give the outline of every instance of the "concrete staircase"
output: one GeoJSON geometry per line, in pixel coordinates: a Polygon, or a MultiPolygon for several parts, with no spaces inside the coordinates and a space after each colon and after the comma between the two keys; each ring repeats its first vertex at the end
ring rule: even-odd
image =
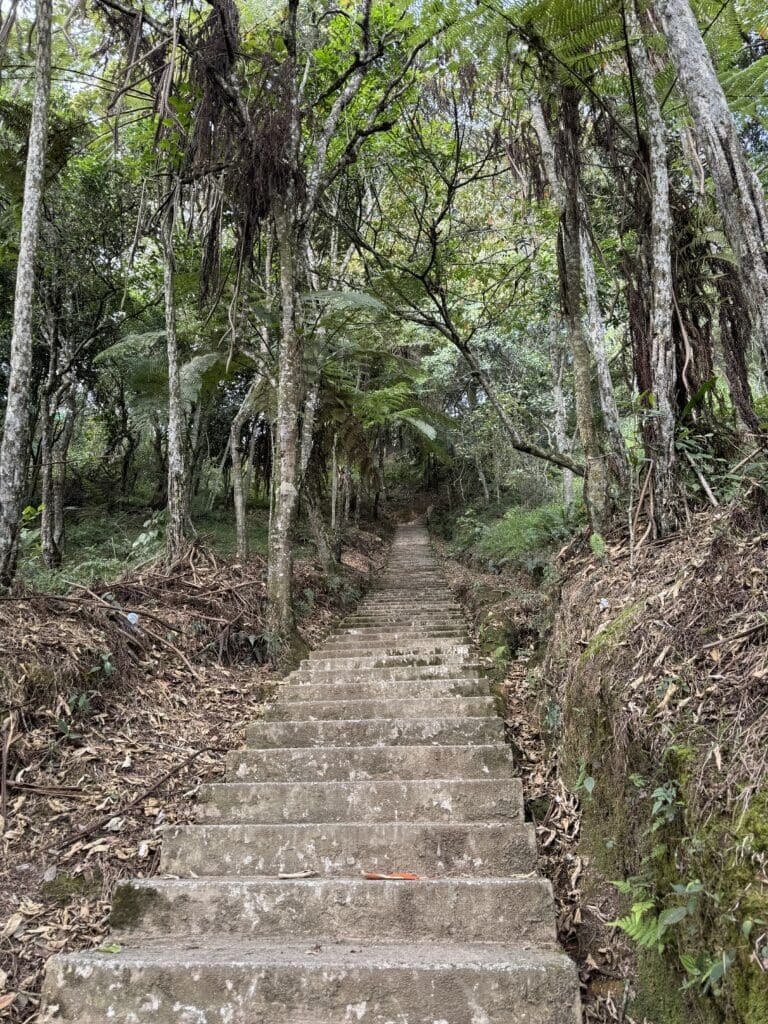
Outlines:
{"type": "Polygon", "coordinates": [[[501,721],[466,636],[462,616],[435,564],[423,527],[399,528],[388,565],[377,586],[342,629],[280,685],[277,703],[247,730],[247,747],[229,757],[227,781],[202,787],[198,824],[173,829],[164,839],[161,877],[124,883],[115,894],[111,939],[119,953],[86,952],[52,958],[45,983],[48,1019],[83,1024],[354,1024],[577,1024],[581,1020],[576,969],[557,946],[551,888],[537,873],[533,830],[524,820],[521,784],[513,778],[501,721]],[[412,872],[420,880],[366,880],[363,872],[412,872]],[[305,871],[313,877],[280,878],[305,871]]]}

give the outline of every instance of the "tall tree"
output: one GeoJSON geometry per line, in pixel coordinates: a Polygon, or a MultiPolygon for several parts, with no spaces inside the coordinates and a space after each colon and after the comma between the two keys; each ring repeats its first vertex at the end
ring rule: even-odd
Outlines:
{"type": "Polygon", "coordinates": [[[768,209],[760,182],[748,162],[728,103],[703,37],[688,0],[656,0],[655,4],[680,85],[693,119],[696,139],[707,160],[707,167],[715,185],[718,206],[726,234],[737,259],[745,297],[749,303],[758,340],[765,362],[768,367],[768,209]]]}
{"type": "Polygon", "coordinates": [[[649,193],[651,213],[651,253],[650,374],[653,392],[651,413],[644,418],[644,432],[651,462],[655,516],[658,532],[663,536],[678,525],[675,461],[675,411],[676,357],[672,330],[673,292],[671,250],[672,229],[666,132],[635,0],[629,0],[624,6],[633,72],[636,77],[645,112],[648,142],[648,171],[646,185],[649,193]]]}
{"type": "Polygon", "coordinates": [[[34,92],[28,144],[14,304],[9,381],[2,441],[0,445],[0,585],[9,586],[15,573],[16,553],[29,454],[31,419],[31,379],[33,336],[32,332],[36,253],[38,244],[45,174],[45,160],[51,80],[52,0],[38,0],[34,92]]]}
{"type": "Polygon", "coordinates": [[[186,548],[194,534],[189,511],[189,488],[187,484],[185,450],[185,419],[182,401],[176,306],[174,291],[174,271],[175,267],[174,238],[175,212],[177,197],[173,187],[166,199],[160,228],[163,274],[163,290],[165,313],[165,329],[168,372],[167,488],[166,556],[169,562],[176,560],[186,548]]]}

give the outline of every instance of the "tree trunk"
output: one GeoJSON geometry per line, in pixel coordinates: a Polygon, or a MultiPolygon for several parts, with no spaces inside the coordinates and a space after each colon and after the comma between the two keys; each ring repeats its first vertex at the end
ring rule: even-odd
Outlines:
{"type": "MultiPolygon", "coordinates": [[[[557,323],[555,317],[550,318],[550,357],[552,377],[553,402],[554,412],[554,432],[555,442],[558,450],[565,452],[570,448],[567,430],[567,417],[564,391],[563,386],[564,364],[564,354],[563,347],[558,336],[557,323]]],[[[562,477],[563,489],[563,503],[566,514],[570,515],[573,509],[574,495],[574,475],[569,469],[563,469],[562,477]]]]}
{"type": "MultiPolygon", "coordinates": [[[[485,473],[483,467],[481,458],[476,448],[474,449],[474,459],[479,482],[483,493],[483,504],[487,507],[490,503],[490,494],[485,473]]],[[[473,438],[473,449],[476,443],[473,438]]]]}
{"type": "Polygon", "coordinates": [[[175,561],[185,550],[194,534],[189,511],[189,490],[186,477],[184,443],[184,416],[182,403],[179,356],[177,336],[175,299],[173,290],[174,256],[173,246],[174,198],[170,197],[168,201],[168,213],[164,216],[161,230],[163,259],[163,274],[168,374],[167,513],[166,542],[166,559],[169,564],[175,561]]]}
{"type": "MultiPolygon", "coordinates": [[[[554,149],[541,104],[535,95],[529,103],[532,124],[538,140],[544,169],[553,198],[560,211],[563,231],[566,217],[574,222],[570,231],[577,234],[579,242],[573,241],[574,246],[578,245],[579,273],[578,310],[581,316],[581,289],[582,283],[585,297],[590,350],[595,364],[599,398],[608,445],[611,473],[615,490],[622,492],[626,489],[629,479],[629,469],[605,344],[605,326],[599,305],[596,275],[588,231],[586,204],[581,191],[579,170],[577,163],[565,184],[557,173],[554,149]]],[[[566,130],[566,139],[578,127],[574,124],[566,130]]],[[[606,489],[608,485],[605,465],[600,473],[606,476],[606,489]]],[[[573,270],[577,269],[574,255],[573,270]]],[[[573,300],[578,299],[575,290],[573,300]]],[[[572,494],[572,478],[569,487],[572,494]]]]}
{"type": "Polygon", "coordinates": [[[247,517],[247,505],[248,491],[244,485],[244,478],[242,462],[241,437],[244,424],[252,412],[252,402],[261,382],[254,381],[250,386],[231,425],[229,443],[232,466],[232,480],[236,533],[236,551],[238,559],[244,561],[248,556],[247,517]]]}
{"type": "Polygon", "coordinates": [[[64,400],[59,408],[63,414],[60,431],[54,447],[53,480],[53,539],[57,550],[63,556],[65,531],[64,508],[68,457],[69,449],[74,431],[76,410],[74,387],[68,386],[64,400]]]}
{"type": "Polygon", "coordinates": [[[41,532],[40,537],[42,561],[47,568],[55,568],[61,564],[61,554],[55,542],[53,508],[54,502],[53,473],[54,451],[54,433],[53,412],[49,390],[47,386],[42,390],[40,412],[41,431],[40,436],[41,468],[41,503],[43,507],[41,518],[41,532]]]}
{"type": "Polygon", "coordinates": [[[337,521],[338,478],[337,449],[338,434],[334,433],[332,452],[331,479],[331,496],[330,517],[331,531],[335,533],[337,521]]]}
{"type": "MultiPolygon", "coordinates": [[[[247,460],[247,464],[244,485],[246,500],[250,497],[254,483],[255,475],[255,464],[257,437],[257,429],[259,418],[256,416],[251,424],[247,460]]],[[[258,479],[256,485],[256,490],[257,496],[259,492],[258,479]]]]}
{"type": "Polygon", "coordinates": [[[10,356],[10,371],[2,441],[0,445],[0,586],[10,586],[15,572],[16,553],[29,454],[32,356],[32,321],[36,259],[42,202],[50,84],[52,0],[38,0],[35,82],[27,155],[15,291],[10,356]]]}
{"type": "Polygon", "coordinates": [[[63,401],[60,388],[52,402],[47,388],[41,400],[41,445],[42,467],[41,499],[43,507],[41,521],[41,556],[45,565],[50,568],[58,567],[62,563],[64,538],[64,509],[67,457],[74,429],[75,409],[74,393],[71,384],[65,383],[63,401]]]}
{"type": "Polygon", "coordinates": [[[581,265],[591,351],[595,364],[598,393],[608,443],[612,474],[622,492],[626,491],[629,481],[629,466],[624,439],[622,434],[605,339],[605,326],[599,304],[596,275],[589,235],[586,226],[587,221],[585,204],[580,196],[580,224],[579,228],[581,265]]]}
{"type": "Polygon", "coordinates": [[[287,199],[274,201],[273,212],[280,261],[281,325],[278,355],[278,376],[276,430],[277,463],[275,469],[275,505],[269,539],[268,578],[267,589],[270,627],[276,636],[285,637],[293,632],[294,622],[292,603],[292,532],[298,503],[299,425],[302,391],[302,346],[296,323],[297,311],[296,261],[298,245],[295,203],[290,194],[287,199]]]}
{"type": "Polygon", "coordinates": [[[304,498],[309,526],[315,543],[318,557],[325,570],[330,572],[337,566],[332,547],[314,487],[304,486],[304,498]]]}
{"type": "Polygon", "coordinates": [[[573,362],[574,391],[577,426],[585,456],[584,498],[593,532],[603,533],[609,524],[610,508],[607,467],[594,415],[592,396],[591,356],[581,311],[581,247],[580,243],[581,221],[579,206],[578,129],[578,113],[577,98],[573,90],[566,88],[563,92],[564,161],[565,165],[564,183],[565,203],[559,231],[559,265],[564,312],[573,362]]]}
{"type": "Polygon", "coordinates": [[[687,0],[656,0],[655,8],[660,18],[670,55],[678,75],[678,82],[692,115],[697,142],[706,155],[709,172],[715,184],[717,203],[728,239],[738,262],[744,293],[748,300],[757,337],[764,359],[768,361],[768,209],[759,181],[749,165],[739,139],[735,123],[695,17],[687,0]]]}
{"type": "Polygon", "coordinates": [[[643,432],[652,462],[653,504],[657,530],[662,536],[674,530],[678,526],[675,444],[675,401],[676,367],[675,347],[672,332],[673,296],[671,250],[672,219],[670,207],[666,131],[638,16],[634,4],[635,0],[631,0],[624,7],[633,67],[644,105],[648,132],[648,140],[651,212],[651,280],[652,284],[650,332],[651,340],[651,371],[653,407],[649,416],[644,417],[643,432]]]}

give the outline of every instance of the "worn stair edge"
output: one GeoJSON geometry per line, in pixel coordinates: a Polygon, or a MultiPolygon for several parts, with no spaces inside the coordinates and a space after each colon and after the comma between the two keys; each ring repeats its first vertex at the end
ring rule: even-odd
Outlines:
{"type": "Polygon", "coordinates": [[[194,930],[207,936],[236,935],[249,939],[269,935],[275,939],[305,940],[320,933],[328,940],[363,940],[374,934],[380,941],[434,941],[495,942],[500,934],[514,933],[516,940],[544,945],[555,942],[555,916],[551,884],[541,877],[469,878],[446,878],[418,881],[374,881],[350,878],[290,880],[207,877],[194,878],[156,878],[121,882],[115,889],[110,920],[111,934],[119,941],[125,937],[184,937],[194,930]]]}
{"type": "Polygon", "coordinates": [[[50,965],[44,986],[48,1002],[59,1007],[57,1020],[71,1024],[223,1024],[477,1024],[581,1024],[578,977],[574,965],[563,953],[510,944],[328,944],[319,936],[296,949],[265,942],[202,949],[191,945],[155,944],[142,950],[126,949],[117,954],[82,953],[58,956],[50,965]],[[94,1000],[94,991],[109,993],[107,1000],[94,1000]]]}
{"type": "Polygon", "coordinates": [[[450,680],[431,679],[417,681],[409,680],[387,681],[370,680],[365,684],[340,682],[316,684],[283,682],[278,684],[275,690],[275,699],[286,704],[306,701],[310,698],[325,702],[334,701],[389,698],[394,699],[436,699],[450,697],[485,697],[490,695],[490,683],[483,679],[454,679],[450,680]]]}
{"type": "Polygon", "coordinates": [[[281,873],[315,871],[321,876],[357,877],[363,871],[391,872],[404,870],[435,878],[449,875],[499,877],[533,869],[531,831],[520,822],[343,822],[173,826],[164,833],[161,867],[165,873],[176,875],[243,874],[275,877],[281,873]],[[230,846],[234,835],[238,845],[230,846]]]}
{"type": "Polygon", "coordinates": [[[383,697],[341,701],[326,701],[308,700],[292,702],[279,701],[268,706],[265,717],[272,721],[318,721],[339,719],[350,720],[382,719],[391,718],[398,720],[408,718],[420,719],[465,717],[470,718],[497,716],[497,702],[491,697],[447,697],[438,699],[413,697],[405,698],[383,697]]]}
{"type": "Polygon", "coordinates": [[[347,748],[354,746],[403,745],[486,744],[503,740],[503,722],[498,718],[485,716],[478,718],[426,718],[284,721],[259,720],[245,728],[246,746],[250,748],[266,748],[343,746],[347,748]]]}
{"type": "Polygon", "coordinates": [[[227,778],[232,781],[285,781],[320,780],[335,781],[397,778],[418,779],[455,777],[508,779],[512,766],[511,753],[507,744],[495,743],[484,745],[391,746],[342,748],[338,747],[243,749],[228,752],[226,759],[227,778]]]}
{"type": "Polygon", "coordinates": [[[523,794],[520,780],[512,779],[502,782],[495,780],[448,779],[444,780],[387,780],[375,782],[227,783],[210,783],[202,785],[198,794],[197,819],[202,822],[220,823],[237,821],[268,824],[283,823],[347,821],[372,822],[397,821],[523,821],[523,794]]]}

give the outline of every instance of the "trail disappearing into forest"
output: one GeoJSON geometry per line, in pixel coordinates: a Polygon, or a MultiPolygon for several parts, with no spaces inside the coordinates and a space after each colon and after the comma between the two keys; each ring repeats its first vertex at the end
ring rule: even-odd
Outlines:
{"type": "Polygon", "coordinates": [[[231,756],[227,782],[202,787],[199,824],[174,829],[164,840],[161,877],[125,883],[115,892],[111,938],[103,950],[52,958],[45,985],[49,1019],[94,1024],[98,1021],[253,1024],[363,1021],[367,1024],[467,1024],[468,1020],[502,1024],[576,1024],[580,1019],[578,981],[574,965],[556,945],[551,886],[537,875],[533,830],[523,820],[523,801],[489,689],[466,636],[462,615],[437,566],[422,526],[399,527],[389,562],[377,586],[343,627],[280,685],[278,701],[247,730],[247,748],[231,756]]]}

